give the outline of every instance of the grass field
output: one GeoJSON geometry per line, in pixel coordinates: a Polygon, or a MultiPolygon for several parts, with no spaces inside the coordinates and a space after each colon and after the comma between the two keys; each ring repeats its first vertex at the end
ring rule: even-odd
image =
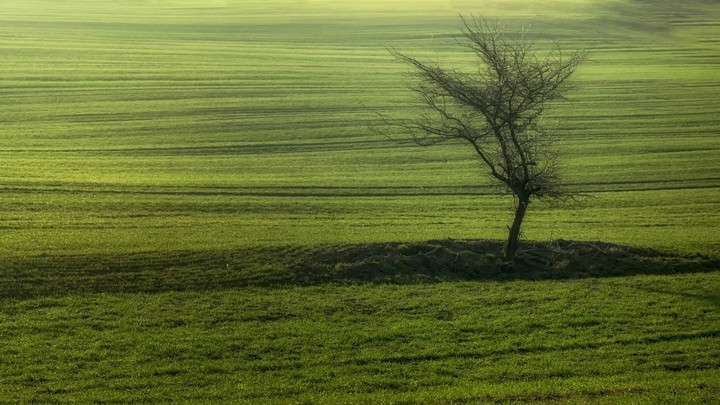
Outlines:
{"type": "Polygon", "coordinates": [[[533,203],[524,226],[524,239],[601,241],[693,255],[720,256],[720,7],[712,0],[665,1],[614,0],[478,1],[208,0],[102,1],[0,0],[0,272],[0,402],[159,402],[163,400],[278,402],[509,402],[514,401],[692,403],[719,396],[718,273],[563,281],[456,282],[293,285],[287,264],[307,252],[355,244],[418,243],[430,240],[504,238],[512,201],[489,182],[471,151],[454,144],[425,149],[395,144],[369,130],[376,117],[366,107],[402,116],[414,113],[402,65],[393,60],[383,46],[461,67],[470,62],[449,36],[458,28],[460,12],[504,19],[514,29],[529,25],[543,47],[555,40],[567,49],[588,48],[593,59],[579,68],[569,102],[555,106],[548,118],[562,135],[564,177],[590,197],[571,207],[533,203]]]}
{"type": "Polygon", "coordinates": [[[184,293],[93,295],[49,297],[3,303],[0,328],[2,338],[0,395],[8,402],[101,403],[161,403],[174,401],[236,403],[496,403],[549,401],[583,403],[713,403],[720,394],[720,341],[720,273],[581,280],[563,282],[461,283],[402,285],[294,287],[184,293]]]}
{"type": "Polygon", "coordinates": [[[718,142],[718,6],[701,2],[649,6],[639,2],[566,1],[552,7],[516,7],[520,3],[490,2],[478,9],[469,7],[475,2],[368,2],[360,6],[339,2],[191,2],[113,2],[77,1],[67,2],[10,2],[1,10],[3,60],[0,152],[3,165],[2,254],[135,252],[283,244],[302,245],[336,242],[372,242],[458,238],[501,238],[510,217],[508,198],[491,188],[471,150],[453,145],[430,150],[397,145],[369,131],[374,117],[363,105],[398,114],[413,113],[403,74],[407,68],[390,57],[384,45],[453,63],[466,57],[448,36],[459,24],[458,12],[504,16],[517,27],[532,23],[533,31],[570,49],[591,48],[593,61],[579,68],[572,102],[557,106],[552,117],[565,139],[567,180],[595,197],[579,209],[533,206],[528,216],[525,238],[598,240],[691,252],[720,253],[717,189],[720,184],[718,142]]]}

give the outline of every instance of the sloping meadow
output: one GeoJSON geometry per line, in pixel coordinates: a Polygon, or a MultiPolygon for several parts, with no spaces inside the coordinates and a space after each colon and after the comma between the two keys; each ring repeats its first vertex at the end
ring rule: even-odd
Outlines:
{"type": "Polygon", "coordinates": [[[472,150],[456,144],[424,149],[393,142],[370,130],[378,122],[374,110],[399,117],[415,114],[413,95],[406,87],[406,67],[393,59],[384,46],[459,69],[472,69],[473,57],[450,36],[459,29],[459,12],[503,20],[513,32],[525,27],[541,47],[588,48],[592,58],[575,73],[576,90],[552,109],[545,123],[560,132],[564,181],[591,197],[576,204],[556,207],[534,202],[527,216],[524,239],[542,241],[557,239],[597,241],[702,254],[718,254],[718,140],[717,7],[708,2],[567,1],[535,3],[438,1],[361,2],[213,1],[99,2],[77,0],[7,4],[2,9],[3,76],[0,80],[0,142],[3,240],[0,249],[3,255],[107,254],[339,243],[415,242],[436,239],[503,239],[511,216],[512,200],[488,179],[472,150]]]}
{"type": "Polygon", "coordinates": [[[288,1],[161,0],[153,1],[36,0],[1,4],[0,33],[3,71],[0,88],[0,402],[162,403],[166,402],[315,403],[532,403],[541,401],[579,403],[703,403],[720,397],[719,170],[720,8],[712,1],[488,1],[288,1]],[[372,131],[377,111],[403,117],[415,112],[403,65],[394,61],[384,46],[468,70],[472,59],[449,35],[458,29],[460,12],[502,19],[515,31],[525,26],[541,47],[588,48],[592,57],[575,74],[577,89],[553,109],[546,122],[560,133],[565,182],[584,194],[575,204],[555,206],[536,201],[529,209],[519,261],[513,266],[497,259],[513,206],[509,196],[489,182],[471,151],[455,144],[423,149],[390,141],[372,131]]]}

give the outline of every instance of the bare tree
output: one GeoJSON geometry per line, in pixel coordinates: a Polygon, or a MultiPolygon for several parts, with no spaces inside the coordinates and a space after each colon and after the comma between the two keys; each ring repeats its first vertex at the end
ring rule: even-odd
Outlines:
{"type": "Polygon", "coordinates": [[[581,50],[566,54],[557,45],[550,51],[540,52],[524,32],[514,36],[506,35],[502,26],[489,24],[485,19],[462,17],[463,31],[454,39],[476,55],[478,69],[471,73],[441,68],[435,64],[425,63],[390,48],[390,52],[398,59],[410,65],[417,83],[410,86],[421,100],[425,109],[413,120],[392,119],[380,114],[386,124],[399,126],[411,134],[416,144],[427,146],[450,140],[459,140],[470,145],[487,168],[491,176],[513,193],[515,204],[515,213],[504,252],[505,260],[514,260],[521,226],[532,197],[561,199],[572,197],[558,180],[555,134],[541,126],[541,118],[548,102],[564,99],[563,94],[569,87],[568,80],[580,63],[587,59],[587,51],[581,50]]]}

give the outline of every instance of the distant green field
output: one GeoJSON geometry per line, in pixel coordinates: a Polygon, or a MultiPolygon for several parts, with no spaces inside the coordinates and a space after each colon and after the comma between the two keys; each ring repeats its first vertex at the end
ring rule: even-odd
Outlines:
{"type": "Polygon", "coordinates": [[[294,255],[350,244],[505,238],[512,200],[485,177],[481,163],[462,144],[423,148],[393,142],[374,133],[375,110],[410,117],[416,102],[406,88],[406,67],[393,59],[384,46],[463,69],[473,61],[452,39],[462,13],[505,20],[513,31],[527,26],[541,47],[588,48],[592,59],[579,68],[568,102],[555,105],[547,119],[562,136],[564,180],[588,196],[572,206],[532,203],[524,228],[523,239],[602,241],[689,254],[720,256],[720,10],[716,0],[545,0],[529,2],[517,0],[186,0],[0,0],[0,342],[0,403],[161,403],[165,401],[265,403],[478,403],[538,402],[603,403],[699,403],[720,397],[719,273],[533,282],[358,283],[292,284],[294,255]]]}
{"type": "Polygon", "coordinates": [[[717,96],[720,85],[720,9],[713,2],[565,1],[544,2],[406,1],[393,2],[297,1],[203,1],[103,2],[74,0],[66,1],[3,2],[0,12],[0,48],[3,58],[0,82],[1,235],[1,255],[159,251],[354,242],[410,241],[445,238],[504,238],[511,201],[491,186],[473,152],[456,144],[426,150],[392,143],[369,130],[375,116],[363,106],[399,115],[412,114],[414,101],[406,88],[405,67],[392,59],[384,45],[460,67],[472,61],[448,35],[458,30],[458,13],[475,13],[504,19],[514,30],[526,25],[544,42],[556,41],[566,49],[589,48],[593,59],[577,71],[577,91],[548,118],[564,137],[566,180],[593,197],[578,207],[548,207],[539,203],[531,207],[523,237],[538,240],[557,238],[605,241],[688,252],[719,253],[720,107],[717,96]]]}

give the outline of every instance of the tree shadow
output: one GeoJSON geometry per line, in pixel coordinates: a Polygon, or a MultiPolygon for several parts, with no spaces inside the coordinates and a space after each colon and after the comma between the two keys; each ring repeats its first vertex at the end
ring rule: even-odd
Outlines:
{"type": "MultiPolygon", "coordinates": [[[[247,287],[309,286],[329,284],[401,284],[476,281],[537,280],[627,276],[638,274],[670,274],[713,271],[720,270],[720,259],[701,255],[683,256],[646,249],[596,242],[554,241],[550,243],[522,243],[514,263],[501,260],[502,243],[497,241],[449,239],[414,243],[338,244],[313,247],[294,247],[250,248],[228,251],[170,251],[104,255],[67,255],[0,258],[0,296],[17,298],[85,293],[151,293],[169,291],[203,291],[247,287]]],[[[703,297],[720,306],[720,295],[703,297]]]]}

